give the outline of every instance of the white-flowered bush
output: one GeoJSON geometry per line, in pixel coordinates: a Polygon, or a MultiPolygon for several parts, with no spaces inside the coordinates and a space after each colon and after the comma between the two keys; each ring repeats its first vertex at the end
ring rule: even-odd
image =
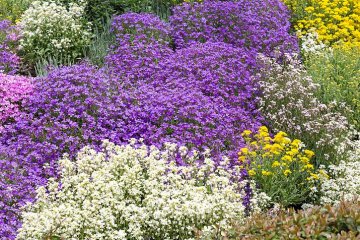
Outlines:
{"type": "Polygon", "coordinates": [[[319,87],[307,73],[300,61],[295,57],[287,55],[284,60],[285,64],[279,64],[275,60],[263,56],[259,56],[258,61],[263,67],[258,75],[260,88],[262,94],[259,98],[260,109],[268,122],[270,127],[274,131],[283,131],[288,133],[293,138],[302,139],[308,149],[312,149],[316,154],[316,163],[318,167],[321,164],[328,165],[336,163],[342,159],[346,158],[346,153],[351,147],[351,128],[346,117],[339,113],[336,109],[347,107],[342,103],[338,103],[324,104],[317,98],[316,93],[319,87]]]}
{"type": "Polygon", "coordinates": [[[25,11],[19,24],[22,30],[22,38],[20,41],[20,48],[24,53],[28,61],[35,62],[41,58],[52,57],[56,57],[66,59],[75,59],[81,56],[84,50],[84,47],[90,43],[91,35],[90,23],[85,21],[84,14],[85,5],[81,0],[79,4],[74,3],[70,4],[68,8],[58,3],[50,1],[34,1],[29,9],[25,11]]]}
{"type": "Polygon", "coordinates": [[[186,239],[193,238],[195,230],[204,230],[210,234],[216,228],[220,227],[225,229],[228,225],[230,220],[241,223],[244,217],[244,208],[243,203],[245,181],[240,180],[240,167],[228,168],[228,159],[224,159],[217,168],[208,153],[204,153],[203,165],[199,163],[199,155],[195,152],[190,152],[184,147],[177,148],[174,144],[166,144],[165,150],[161,151],[153,146],[149,147],[136,142],[123,146],[117,146],[104,140],[103,149],[98,152],[88,147],[81,150],[74,163],[65,157],[59,161],[61,172],[61,181],[51,179],[46,187],[40,187],[37,192],[37,199],[35,203],[26,205],[22,214],[23,224],[16,239],[186,239]],[[175,162],[180,157],[186,162],[188,166],[180,166],[175,162]]]}
{"type": "Polygon", "coordinates": [[[326,180],[322,183],[321,190],[322,197],[320,198],[322,204],[337,204],[343,199],[350,201],[355,198],[359,198],[360,194],[360,141],[357,141],[357,148],[351,154],[349,161],[343,161],[338,165],[330,165],[328,170],[332,178],[326,180]]]}

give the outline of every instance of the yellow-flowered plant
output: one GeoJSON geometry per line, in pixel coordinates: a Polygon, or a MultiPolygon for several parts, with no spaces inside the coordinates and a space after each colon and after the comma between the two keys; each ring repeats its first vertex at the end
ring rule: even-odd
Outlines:
{"type": "Polygon", "coordinates": [[[355,47],[353,46],[360,47],[360,0],[283,0],[293,13],[293,20],[294,28],[300,32],[300,36],[305,34],[314,29],[318,34],[321,41],[329,45],[348,48],[355,47]]]}
{"type": "Polygon", "coordinates": [[[285,132],[278,132],[275,136],[270,137],[267,127],[263,126],[259,128],[258,132],[254,133],[248,130],[244,131],[242,135],[248,145],[240,150],[239,155],[239,159],[243,167],[247,168],[250,178],[254,179],[262,190],[276,202],[286,206],[296,206],[309,201],[314,197],[314,193],[321,182],[321,179],[327,178],[325,171],[317,171],[311,161],[312,158],[315,154],[312,150],[302,149],[303,144],[299,139],[290,140],[285,132]]]}
{"type": "Polygon", "coordinates": [[[0,0],[0,20],[2,20],[6,19],[11,21],[14,23],[16,23],[20,21],[21,14],[27,9],[33,0],[0,0]]]}

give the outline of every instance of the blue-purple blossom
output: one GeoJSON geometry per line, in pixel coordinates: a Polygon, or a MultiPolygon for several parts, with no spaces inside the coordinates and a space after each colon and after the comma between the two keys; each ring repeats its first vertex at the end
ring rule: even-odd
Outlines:
{"type": "Polygon", "coordinates": [[[11,22],[7,20],[4,20],[0,21],[0,73],[2,73],[13,74],[17,72],[20,64],[20,59],[15,52],[13,47],[13,43],[17,42],[18,38],[18,33],[17,35],[15,29],[12,25],[11,27],[11,22]]]}
{"type": "Polygon", "coordinates": [[[172,27],[172,34],[176,48],[183,48],[197,42],[225,42],[241,48],[245,48],[249,50],[259,52],[269,56],[274,56],[274,51],[278,50],[283,53],[288,52],[298,51],[298,45],[296,36],[289,35],[290,25],[290,15],[288,10],[284,4],[279,0],[259,0],[255,1],[241,0],[236,1],[206,1],[202,3],[187,3],[177,6],[173,9],[174,13],[170,18],[170,22],[172,27]]]}

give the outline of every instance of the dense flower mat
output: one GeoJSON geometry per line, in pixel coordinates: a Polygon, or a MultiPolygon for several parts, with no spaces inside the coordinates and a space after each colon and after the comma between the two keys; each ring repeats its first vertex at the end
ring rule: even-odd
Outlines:
{"type": "MultiPolygon", "coordinates": [[[[340,208],[340,214],[334,214],[330,205],[329,214],[341,222],[343,213],[358,219],[354,197],[360,194],[358,118],[360,61],[355,53],[359,51],[359,4],[354,1],[341,0],[317,1],[244,0],[230,1],[157,1],[158,7],[152,2],[105,3],[97,8],[95,0],[23,1],[16,9],[9,0],[0,1],[9,11],[0,15],[16,22],[0,20],[0,239],[191,239],[214,239],[220,236],[237,239],[255,234],[247,225],[257,222],[259,237],[267,225],[257,219],[264,209],[277,206],[298,208],[312,204],[327,204],[350,206],[340,208]],[[130,10],[159,12],[164,6],[174,6],[160,16],[170,15],[166,21],[151,13],[124,12],[130,10]],[[106,20],[106,13],[123,13],[106,20]],[[348,71],[338,70],[342,63],[348,71]]],[[[305,231],[328,231],[335,235],[347,229],[347,236],[357,236],[359,230],[349,222],[338,231],[323,225],[313,225],[305,231]]],[[[290,234],[302,234],[300,228],[290,234]]],[[[313,213],[321,215],[315,207],[313,213]]]]}

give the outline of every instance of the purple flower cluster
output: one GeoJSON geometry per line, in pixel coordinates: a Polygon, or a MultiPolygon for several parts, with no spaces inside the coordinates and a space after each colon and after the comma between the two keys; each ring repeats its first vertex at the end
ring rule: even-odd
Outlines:
{"type": "Polygon", "coordinates": [[[107,117],[102,115],[101,109],[108,104],[102,100],[107,91],[105,76],[92,67],[86,66],[76,66],[69,68],[65,68],[52,72],[47,79],[35,79],[33,93],[23,105],[23,110],[28,114],[12,124],[5,127],[0,139],[0,235],[7,239],[12,239],[19,225],[18,215],[20,206],[33,199],[36,186],[46,183],[46,177],[55,176],[55,169],[56,161],[65,151],[74,155],[81,146],[97,144],[96,140],[106,138],[105,134],[111,134],[111,127],[112,123],[107,117]]]}
{"type": "Polygon", "coordinates": [[[161,20],[160,18],[153,14],[147,13],[128,13],[114,17],[111,30],[115,33],[117,40],[123,41],[123,38],[127,36],[137,37],[141,36],[144,40],[151,41],[155,41],[160,42],[165,44],[169,44],[171,38],[170,35],[170,25],[161,20]]]}
{"type": "Polygon", "coordinates": [[[15,32],[15,30],[13,26],[11,26],[11,22],[7,20],[3,20],[1,21],[0,22],[0,73],[3,73],[12,74],[16,73],[19,67],[20,61],[20,59],[13,50],[11,45],[18,40],[18,36],[15,32]]]}
{"type": "Polygon", "coordinates": [[[0,133],[4,125],[14,120],[17,120],[22,114],[21,110],[21,106],[24,105],[28,98],[32,92],[32,84],[31,79],[26,77],[18,76],[7,75],[0,73],[0,133]]]}
{"type": "Polygon", "coordinates": [[[278,50],[283,53],[297,51],[298,47],[297,38],[289,34],[290,24],[289,20],[290,16],[289,12],[284,4],[279,0],[258,0],[256,1],[242,0],[236,1],[206,1],[202,3],[187,3],[177,6],[173,9],[174,13],[170,18],[175,45],[178,48],[183,48],[197,42],[207,42],[207,41],[228,43],[238,47],[243,48],[270,56],[274,56],[274,51],[278,50]]]}
{"type": "Polygon", "coordinates": [[[116,17],[115,16],[112,25],[112,30],[115,34],[116,38],[116,42],[112,48],[110,53],[105,60],[110,71],[115,77],[132,84],[145,79],[152,77],[156,71],[159,71],[158,64],[163,58],[168,56],[174,52],[169,48],[170,34],[170,26],[159,19],[156,15],[150,14],[127,13],[116,17]]]}
{"type": "Polygon", "coordinates": [[[45,183],[47,178],[56,176],[56,162],[64,152],[74,156],[82,146],[89,145],[97,148],[104,138],[118,144],[126,143],[131,138],[144,138],[145,143],[159,146],[168,141],[186,145],[201,150],[209,147],[215,157],[228,153],[235,154],[242,142],[240,134],[244,129],[256,129],[259,125],[260,116],[256,110],[253,96],[254,92],[247,68],[248,55],[243,51],[223,43],[209,43],[204,45],[197,45],[180,51],[160,64],[163,70],[153,77],[133,85],[125,84],[117,79],[108,77],[105,72],[86,65],[78,65],[53,71],[46,79],[37,79],[34,84],[34,94],[24,106],[29,115],[11,125],[7,126],[0,140],[0,203],[3,209],[0,215],[1,235],[9,236],[20,226],[17,217],[20,206],[34,197],[34,187],[45,183]],[[211,63],[220,60],[219,64],[211,63]],[[235,89],[226,85],[232,85],[235,89]]]}
{"type": "Polygon", "coordinates": [[[174,52],[168,46],[155,41],[148,42],[141,37],[130,40],[131,36],[126,36],[117,42],[117,45],[113,47],[111,53],[106,56],[105,61],[110,72],[117,78],[124,82],[127,82],[131,84],[150,78],[159,70],[158,63],[168,56],[169,56],[174,52]]]}

